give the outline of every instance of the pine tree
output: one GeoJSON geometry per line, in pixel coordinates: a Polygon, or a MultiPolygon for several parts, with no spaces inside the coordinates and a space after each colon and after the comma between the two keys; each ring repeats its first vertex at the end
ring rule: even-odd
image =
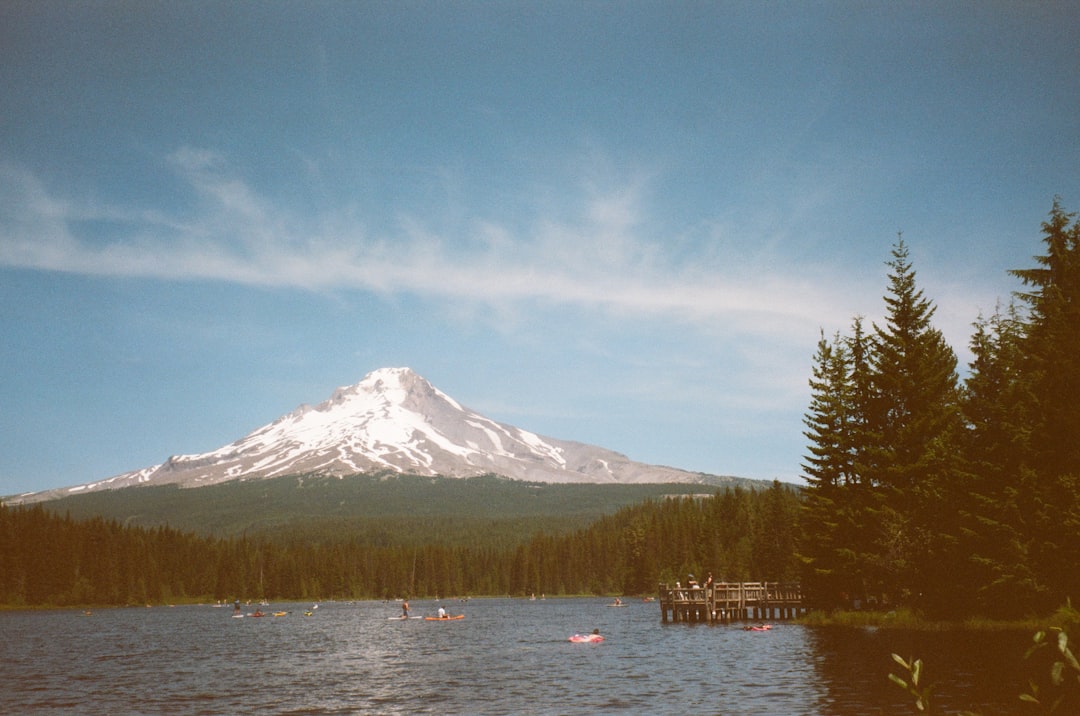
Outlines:
{"type": "Polygon", "coordinates": [[[803,570],[804,589],[810,599],[822,606],[846,606],[868,599],[876,590],[878,580],[873,573],[873,554],[866,549],[872,545],[869,507],[872,494],[861,470],[867,435],[867,397],[866,342],[861,319],[855,318],[852,337],[843,339],[837,334],[831,343],[820,336],[811,381],[812,397],[809,412],[803,419],[808,429],[803,433],[810,441],[809,454],[803,467],[808,486],[805,494],[801,522],[803,526],[799,549],[803,570]]]}
{"type": "Polygon", "coordinates": [[[774,480],[769,489],[758,495],[757,501],[759,509],[758,531],[754,536],[755,572],[763,581],[786,582],[797,580],[794,556],[799,527],[799,502],[793,491],[774,480]]]}
{"type": "Polygon", "coordinates": [[[843,539],[839,517],[844,497],[842,490],[851,477],[850,456],[847,441],[847,426],[848,360],[839,336],[829,343],[822,332],[817,347],[810,381],[811,401],[805,420],[809,454],[803,466],[804,476],[807,482],[801,520],[803,527],[799,549],[803,570],[803,589],[808,599],[818,606],[826,608],[842,605],[846,600],[843,596],[849,589],[847,581],[854,569],[854,563],[842,558],[843,539]]]}
{"type": "Polygon", "coordinates": [[[1051,584],[1057,599],[1080,595],[1080,576],[1075,568],[1080,561],[1080,225],[1073,214],[1065,212],[1056,198],[1048,220],[1042,224],[1046,254],[1034,257],[1039,267],[1012,271],[1029,289],[1016,295],[1029,306],[1028,322],[1023,340],[1025,388],[1029,391],[1030,441],[1026,463],[1029,470],[1021,487],[1031,496],[1033,504],[1027,518],[1031,524],[1036,568],[1051,584]]]}
{"type": "Polygon", "coordinates": [[[940,332],[931,325],[936,308],[916,285],[916,277],[902,235],[892,250],[885,326],[875,325],[869,358],[870,386],[868,425],[876,440],[866,448],[866,476],[881,494],[879,551],[882,569],[890,583],[890,591],[904,601],[916,601],[933,610],[945,608],[950,600],[939,589],[949,584],[948,574],[958,559],[956,495],[961,492],[954,446],[959,430],[957,359],[940,332]]]}
{"type": "Polygon", "coordinates": [[[1007,618],[1029,613],[1038,608],[1040,598],[1046,591],[1044,583],[1031,568],[1031,541],[1026,523],[1031,507],[1031,492],[1023,487],[1031,470],[1024,465],[1030,422],[1022,377],[1022,340],[1023,323],[1014,304],[1004,313],[999,309],[988,319],[979,317],[971,343],[973,358],[964,386],[962,403],[966,426],[960,448],[971,485],[967,502],[962,504],[962,550],[969,555],[969,571],[962,577],[975,596],[977,609],[985,615],[1007,618]]]}

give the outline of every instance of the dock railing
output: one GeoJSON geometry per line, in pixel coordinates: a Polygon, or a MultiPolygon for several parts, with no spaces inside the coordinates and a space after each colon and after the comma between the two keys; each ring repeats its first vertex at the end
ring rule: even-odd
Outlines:
{"type": "Polygon", "coordinates": [[[726,622],[734,620],[753,620],[793,618],[804,611],[801,589],[797,583],[774,582],[715,582],[710,586],[671,586],[666,583],[661,583],[658,590],[663,622],[726,622]]]}

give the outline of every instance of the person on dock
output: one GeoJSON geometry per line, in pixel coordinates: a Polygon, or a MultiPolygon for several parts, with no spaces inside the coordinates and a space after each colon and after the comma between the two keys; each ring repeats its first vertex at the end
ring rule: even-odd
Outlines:
{"type": "Polygon", "coordinates": [[[713,576],[711,572],[708,572],[706,580],[704,586],[708,591],[713,585],[713,576]]]}

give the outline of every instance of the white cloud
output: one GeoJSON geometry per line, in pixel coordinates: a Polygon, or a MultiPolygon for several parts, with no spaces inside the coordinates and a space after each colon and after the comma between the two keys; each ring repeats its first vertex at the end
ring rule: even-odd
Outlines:
{"type": "Polygon", "coordinates": [[[820,325],[846,325],[851,309],[828,275],[800,276],[793,267],[755,263],[753,257],[726,251],[723,264],[716,256],[688,255],[681,241],[678,260],[665,247],[664,236],[646,235],[642,196],[647,186],[641,179],[611,191],[585,190],[568,218],[538,220],[526,230],[513,230],[509,222],[487,217],[467,223],[469,235],[450,235],[425,225],[419,217],[402,217],[396,236],[371,236],[350,210],[314,217],[296,216],[261,196],[235,174],[220,155],[203,149],[183,148],[169,156],[169,163],[197,198],[190,215],[172,219],[156,209],[87,207],[51,195],[33,175],[9,165],[0,168],[3,194],[0,222],[0,263],[9,266],[94,275],[152,277],[167,280],[209,280],[310,290],[360,289],[387,295],[406,293],[490,306],[535,302],[603,311],[614,316],[656,318],[700,325],[704,330],[768,335],[801,343],[820,325]],[[111,231],[105,237],[80,233],[87,218],[108,219],[111,231]]]}

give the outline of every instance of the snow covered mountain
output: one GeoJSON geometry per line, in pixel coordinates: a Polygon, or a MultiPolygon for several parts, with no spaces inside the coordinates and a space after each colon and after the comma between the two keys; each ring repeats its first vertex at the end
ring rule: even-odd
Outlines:
{"type": "Polygon", "coordinates": [[[163,463],[89,484],[18,496],[13,502],[32,502],[92,491],[137,485],[178,483],[186,488],[243,478],[273,477],[301,473],[344,475],[388,469],[400,473],[462,477],[493,473],[514,479],[555,483],[652,483],[671,482],[721,484],[727,479],[632,461],[620,453],[589,445],[545,437],[492,420],[467,409],[408,368],[386,368],[372,372],[355,385],[337,389],[329,399],[314,407],[304,405],[230,444],[204,454],[172,456],[163,463]]]}

